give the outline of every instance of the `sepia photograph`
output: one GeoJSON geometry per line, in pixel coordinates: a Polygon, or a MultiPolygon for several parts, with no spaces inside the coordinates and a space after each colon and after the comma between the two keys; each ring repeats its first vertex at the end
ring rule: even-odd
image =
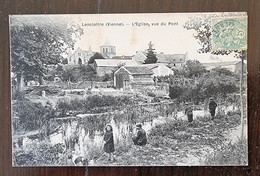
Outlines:
{"type": "Polygon", "coordinates": [[[10,50],[11,114],[12,142],[12,166],[20,166],[166,166],[248,166],[247,73],[247,12],[222,12],[220,13],[159,13],[121,14],[9,15],[10,50]]]}

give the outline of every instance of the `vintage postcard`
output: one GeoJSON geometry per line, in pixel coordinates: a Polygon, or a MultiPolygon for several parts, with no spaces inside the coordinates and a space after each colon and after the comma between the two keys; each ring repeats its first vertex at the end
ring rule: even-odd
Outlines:
{"type": "Polygon", "coordinates": [[[12,166],[240,166],[248,164],[247,121],[247,14],[243,12],[226,12],[224,13],[183,13],[139,14],[97,14],[75,15],[10,15],[10,56],[12,143],[12,166]]]}

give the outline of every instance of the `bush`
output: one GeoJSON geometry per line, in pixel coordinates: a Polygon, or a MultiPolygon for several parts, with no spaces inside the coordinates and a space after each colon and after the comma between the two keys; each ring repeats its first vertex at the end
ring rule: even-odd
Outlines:
{"type": "Polygon", "coordinates": [[[70,111],[84,113],[95,113],[106,112],[107,108],[111,108],[118,109],[118,107],[121,107],[132,103],[132,100],[127,96],[120,96],[100,95],[90,95],[85,98],[81,99],[77,98],[71,100],[65,99],[60,99],[57,103],[57,109],[60,113],[61,116],[63,116],[70,111]]]}
{"type": "Polygon", "coordinates": [[[46,116],[47,112],[48,113],[46,108],[40,103],[34,103],[27,99],[24,99],[15,101],[12,107],[12,116],[18,116],[19,118],[19,125],[17,125],[18,129],[14,129],[19,131],[23,130],[27,131],[28,130],[35,130],[40,128],[43,121],[46,116]]]}
{"type": "Polygon", "coordinates": [[[220,147],[216,148],[214,152],[209,154],[205,160],[205,164],[208,165],[244,165],[248,164],[248,158],[247,149],[248,151],[247,145],[247,141],[245,138],[241,139],[241,138],[236,141],[236,142],[232,144],[231,142],[227,144],[222,143],[220,147]]]}
{"type": "Polygon", "coordinates": [[[63,154],[65,149],[63,145],[62,144],[58,144],[52,145],[48,143],[44,142],[40,142],[42,143],[36,144],[35,143],[33,148],[29,150],[19,151],[15,151],[13,154],[15,165],[24,166],[37,166],[42,165],[46,166],[50,165],[50,166],[63,164],[65,163],[61,163],[60,155],[63,154]]]}

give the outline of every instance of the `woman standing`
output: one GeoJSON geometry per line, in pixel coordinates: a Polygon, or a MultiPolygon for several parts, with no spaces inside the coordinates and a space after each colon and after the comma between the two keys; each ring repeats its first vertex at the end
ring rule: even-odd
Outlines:
{"type": "Polygon", "coordinates": [[[104,151],[109,154],[109,159],[107,160],[111,161],[113,160],[114,144],[113,134],[113,130],[111,125],[106,125],[105,130],[104,139],[103,139],[105,143],[104,146],[104,151]]]}

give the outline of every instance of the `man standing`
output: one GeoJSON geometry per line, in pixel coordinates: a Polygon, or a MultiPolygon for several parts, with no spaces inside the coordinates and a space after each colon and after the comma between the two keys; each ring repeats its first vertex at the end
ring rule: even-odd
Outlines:
{"type": "Polygon", "coordinates": [[[188,122],[191,124],[193,120],[193,107],[190,105],[188,105],[190,104],[186,102],[185,105],[185,116],[186,114],[188,118],[188,122]]]}
{"type": "Polygon", "coordinates": [[[143,146],[147,144],[147,140],[146,133],[144,129],[142,129],[142,125],[141,124],[137,124],[136,127],[137,133],[135,137],[133,137],[133,141],[135,145],[143,146]]]}
{"type": "Polygon", "coordinates": [[[213,98],[210,98],[209,109],[209,111],[211,115],[212,120],[213,120],[215,116],[215,112],[217,105],[215,101],[214,102],[213,98]]]}

